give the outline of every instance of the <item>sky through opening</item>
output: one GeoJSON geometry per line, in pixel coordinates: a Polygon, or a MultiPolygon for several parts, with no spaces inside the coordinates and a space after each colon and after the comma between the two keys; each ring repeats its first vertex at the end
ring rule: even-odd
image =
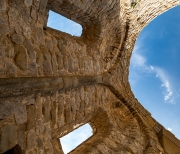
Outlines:
{"type": "Polygon", "coordinates": [[[79,145],[86,140],[91,136],[93,135],[92,133],[93,131],[90,125],[88,124],[86,124],[82,126],[77,129],[66,135],[61,138],[60,139],[62,147],[64,154],[66,154],[73,150],[74,149],[79,145]]]}
{"type": "Polygon", "coordinates": [[[82,26],[79,24],[63,16],[52,11],[49,11],[49,14],[47,26],[54,29],[64,32],[65,32],[74,36],[79,36],[77,37],[81,36],[82,32],[82,26]]]}
{"type": "Polygon", "coordinates": [[[155,119],[159,122],[167,129],[173,133],[176,137],[180,139],[180,96],[180,57],[180,5],[164,13],[156,18],[142,30],[138,38],[137,39],[131,59],[129,80],[131,85],[132,90],[140,103],[150,112],[155,119]]]}

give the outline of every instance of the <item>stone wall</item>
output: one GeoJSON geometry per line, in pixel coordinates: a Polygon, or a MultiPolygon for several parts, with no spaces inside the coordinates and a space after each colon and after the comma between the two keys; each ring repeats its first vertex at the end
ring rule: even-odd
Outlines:
{"type": "Polygon", "coordinates": [[[157,136],[164,127],[154,120],[151,115],[138,101],[132,93],[128,80],[128,69],[132,52],[136,38],[143,27],[149,23],[152,19],[166,10],[180,4],[178,0],[153,0],[149,1],[145,0],[138,1],[136,5],[132,7],[130,0],[106,0],[102,1],[88,0],[0,0],[0,153],[3,153],[15,147],[21,153],[33,154],[36,153],[44,154],[63,153],[59,138],[67,134],[85,123],[91,123],[95,128],[94,135],[71,152],[75,154],[87,153],[98,154],[102,153],[109,154],[122,153],[126,154],[130,153],[145,154],[166,153],[166,149],[157,136]],[[70,35],[47,27],[48,11],[52,10],[83,25],[83,33],[81,37],[75,37],[70,35]]]}

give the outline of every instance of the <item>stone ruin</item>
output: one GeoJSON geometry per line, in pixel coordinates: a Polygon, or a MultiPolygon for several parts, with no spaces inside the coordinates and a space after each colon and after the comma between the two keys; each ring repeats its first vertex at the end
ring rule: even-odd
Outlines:
{"type": "Polygon", "coordinates": [[[63,154],[59,138],[67,134],[83,124],[89,123],[92,127],[94,131],[93,136],[84,142],[71,152],[71,154],[180,154],[180,141],[153,118],[149,112],[138,102],[131,90],[128,80],[130,58],[137,37],[141,30],[154,18],[165,11],[180,4],[180,0],[0,0],[0,154],[63,154]],[[83,27],[83,32],[81,37],[76,37],[47,27],[47,22],[49,10],[56,12],[82,25],[83,27]]]}

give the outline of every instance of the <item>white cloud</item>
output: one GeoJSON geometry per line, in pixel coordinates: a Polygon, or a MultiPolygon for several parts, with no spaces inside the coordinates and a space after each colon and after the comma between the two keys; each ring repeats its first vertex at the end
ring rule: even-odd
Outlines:
{"type": "Polygon", "coordinates": [[[154,70],[154,67],[150,65],[151,70],[154,70]]]}
{"type": "Polygon", "coordinates": [[[163,93],[164,97],[164,101],[170,103],[174,104],[172,103],[174,103],[173,91],[171,87],[172,87],[170,83],[170,80],[168,74],[167,75],[166,71],[159,67],[153,66],[149,66],[154,69],[151,69],[156,73],[156,77],[158,77],[162,83],[161,86],[161,87],[165,88],[165,91],[163,93]]]}
{"type": "Polygon", "coordinates": [[[136,85],[137,81],[141,80],[142,76],[141,73],[149,73],[151,71],[150,66],[149,68],[146,64],[146,60],[147,61],[145,57],[140,54],[140,52],[142,48],[136,44],[136,45],[132,54],[131,59],[130,71],[129,82],[130,82],[132,87],[132,85],[136,85]]]}
{"type": "Polygon", "coordinates": [[[169,128],[168,126],[167,130],[172,131],[172,128],[169,128]]]}
{"type": "Polygon", "coordinates": [[[155,73],[155,76],[160,79],[161,83],[162,83],[161,86],[163,88],[163,92],[162,93],[164,97],[164,100],[165,102],[174,104],[173,90],[172,85],[170,81],[168,73],[162,68],[156,66],[148,65],[147,66],[147,61],[145,57],[141,54],[140,53],[143,48],[140,48],[136,47],[133,52],[133,54],[131,60],[131,66],[133,69],[133,77],[131,77],[130,82],[133,83],[136,81],[134,80],[139,80],[142,76],[138,75],[138,73],[143,73],[150,74],[155,73]]]}
{"type": "Polygon", "coordinates": [[[131,57],[131,66],[135,69],[137,69],[141,72],[148,73],[152,71],[153,69],[153,67],[152,66],[148,66],[146,63],[147,61],[146,56],[145,58],[142,54],[142,52],[146,51],[145,50],[143,47],[142,48],[140,43],[138,43],[136,44],[131,57]]]}
{"type": "Polygon", "coordinates": [[[131,60],[133,67],[144,67],[145,65],[146,59],[141,55],[135,52],[134,53],[132,57],[132,60],[131,60]]]}
{"type": "Polygon", "coordinates": [[[168,81],[165,81],[167,82],[161,85],[161,86],[166,88],[167,93],[164,95],[164,100],[166,101],[170,99],[173,93],[171,89],[168,81]]]}

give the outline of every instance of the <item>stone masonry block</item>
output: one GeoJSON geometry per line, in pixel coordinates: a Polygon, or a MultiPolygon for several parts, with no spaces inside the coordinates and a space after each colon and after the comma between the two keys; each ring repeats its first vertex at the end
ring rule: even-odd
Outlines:
{"type": "Polygon", "coordinates": [[[8,117],[9,116],[11,116],[14,112],[14,103],[10,101],[0,101],[0,119],[4,119],[8,117]]]}
{"type": "Polygon", "coordinates": [[[28,105],[27,108],[27,117],[28,115],[27,122],[27,130],[28,130],[32,129],[35,125],[36,115],[36,110],[35,105],[28,105]]]}
{"type": "Polygon", "coordinates": [[[42,134],[44,130],[44,126],[43,121],[42,119],[38,119],[36,122],[36,134],[38,135],[42,134]]]}
{"type": "Polygon", "coordinates": [[[32,0],[24,0],[24,3],[26,7],[30,7],[32,4],[32,0]]]}
{"type": "Polygon", "coordinates": [[[26,48],[22,47],[24,46],[17,45],[16,47],[15,45],[15,54],[16,54],[15,58],[15,62],[18,67],[23,70],[26,70],[28,65],[27,60],[28,62],[28,57],[26,48]]]}
{"type": "Polygon", "coordinates": [[[16,126],[11,124],[12,125],[7,125],[3,127],[2,126],[1,132],[0,147],[0,153],[3,153],[8,150],[14,147],[17,143],[17,128],[16,126]]]}
{"type": "Polygon", "coordinates": [[[7,7],[6,0],[1,0],[0,3],[0,11],[5,11],[7,7]]]}
{"type": "Polygon", "coordinates": [[[18,144],[21,148],[21,149],[25,151],[26,147],[26,126],[27,125],[23,124],[19,126],[18,131],[18,144]]]}
{"type": "Polygon", "coordinates": [[[43,112],[44,118],[44,122],[48,122],[50,119],[50,100],[48,96],[47,99],[46,97],[43,103],[43,112]]]}
{"type": "Polygon", "coordinates": [[[27,119],[27,115],[26,106],[24,105],[17,105],[15,108],[15,116],[16,122],[18,125],[21,124],[25,123],[27,119]]]}
{"type": "Polygon", "coordinates": [[[27,135],[27,147],[28,149],[32,149],[36,148],[37,144],[37,139],[34,129],[33,129],[29,131],[27,135]]]}
{"type": "Polygon", "coordinates": [[[15,34],[12,36],[12,40],[15,44],[22,45],[24,40],[23,36],[19,34],[15,34]]]}

